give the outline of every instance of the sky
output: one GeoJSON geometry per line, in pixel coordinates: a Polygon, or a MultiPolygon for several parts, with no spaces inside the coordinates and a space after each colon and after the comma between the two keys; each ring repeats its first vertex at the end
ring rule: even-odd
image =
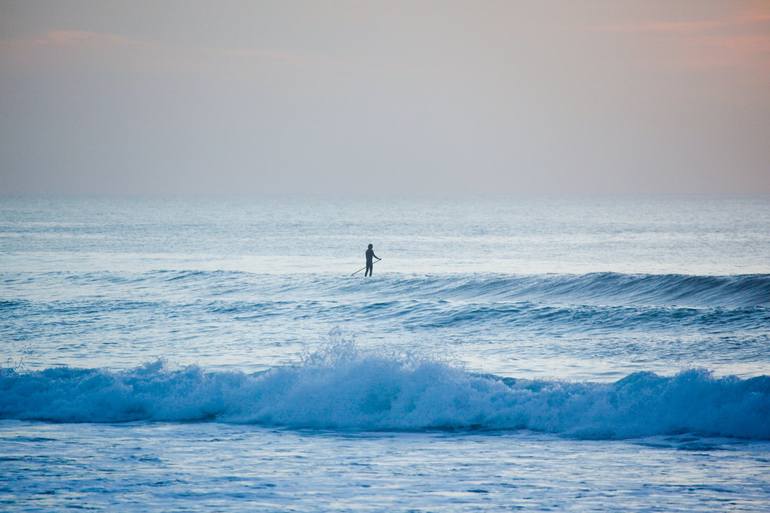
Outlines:
{"type": "Polygon", "coordinates": [[[230,1],[0,0],[0,194],[432,194],[505,194],[770,193],[770,0],[508,1],[230,1]]]}

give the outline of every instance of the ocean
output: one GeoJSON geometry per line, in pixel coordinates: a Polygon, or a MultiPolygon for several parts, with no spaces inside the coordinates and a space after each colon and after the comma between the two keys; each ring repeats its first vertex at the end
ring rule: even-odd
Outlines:
{"type": "Polygon", "coordinates": [[[289,197],[0,197],[0,509],[7,511],[366,511],[459,512],[484,511],[765,512],[770,510],[770,196],[658,196],[403,198],[289,197]],[[369,242],[379,257],[372,278],[359,273],[369,242]]]}

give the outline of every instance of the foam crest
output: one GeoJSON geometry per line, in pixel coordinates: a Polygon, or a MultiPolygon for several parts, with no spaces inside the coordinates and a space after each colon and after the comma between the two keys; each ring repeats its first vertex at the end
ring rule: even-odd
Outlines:
{"type": "Polygon", "coordinates": [[[306,358],[300,365],[275,368],[262,373],[212,372],[193,366],[172,370],[159,361],[126,371],[94,369],[53,368],[34,372],[20,372],[10,369],[0,369],[0,418],[62,422],[207,421],[256,424],[297,429],[418,431],[431,430],[531,430],[581,438],[609,439],[685,433],[755,439],[770,439],[770,376],[742,379],[735,377],[715,378],[704,370],[690,370],[669,378],[649,373],[636,373],[614,383],[569,383],[557,381],[527,381],[473,373],[435,360],[361,352],[350,344],[339,344],[306,358]]]}

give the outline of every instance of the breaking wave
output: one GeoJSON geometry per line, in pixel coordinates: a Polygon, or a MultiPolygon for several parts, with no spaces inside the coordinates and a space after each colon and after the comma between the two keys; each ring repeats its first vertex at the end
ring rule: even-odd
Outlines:
{"type": "Polygon", "coordinates": [[[770,375],[746,379],[731,377],[718,378],[703,370],[690,370],[668,378],[647,372],[635,373],[613,383],[520,380],[474,373],[431,359],[361,352],[352,344],[337,344],[307,358],[299,365],[274,368],[257,374],[205,370],[196,366],[172,370],[160,361],[125,371],[60,367],[37,371],[0,370],[0,418],[62,422],[118,422],[139,421],[248,423],[286,428],[355,431],[496,430],[531,430],[578,438],[611,439],[687,433],[691,434],[770,440],[770,375]]]}

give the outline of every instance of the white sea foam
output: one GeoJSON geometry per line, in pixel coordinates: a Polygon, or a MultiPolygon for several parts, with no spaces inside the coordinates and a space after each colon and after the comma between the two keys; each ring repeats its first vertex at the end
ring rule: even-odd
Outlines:
{"type": "Polygon", "coordinates": [[[0,371],[0,418],[76,422],[172,421],[213,421],[315,429],[350,430],[532,430],[582,438],[608,439],[684,433],[770,440],[770,376],[747,379],[713,377],[705,370],[690,370],[669,378],[650,373],[636,373],[612,384],[520,380],[475,374],[435,360],[360,352],[351,344],[339,344],[309,357],[298,366],[277,367],[262,373],[210,372],[195,366],[171,370],[160,361],[122,372],[94,369],[54,368],[34,372],[0,371]]]}

